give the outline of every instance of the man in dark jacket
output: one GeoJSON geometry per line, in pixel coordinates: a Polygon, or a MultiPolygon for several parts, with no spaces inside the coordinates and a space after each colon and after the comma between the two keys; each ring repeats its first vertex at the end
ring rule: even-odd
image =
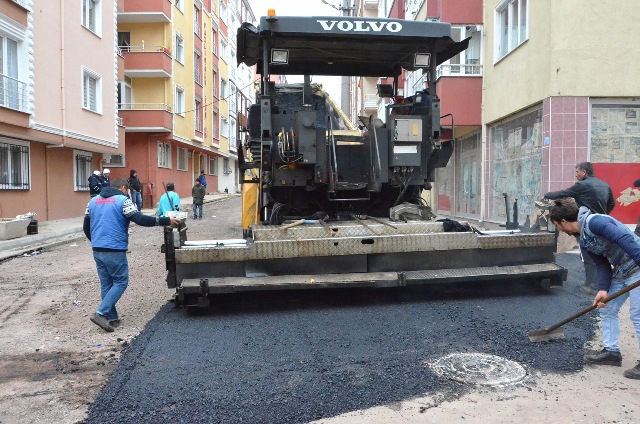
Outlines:
{"type": "Polygon", "coordinates": [[[102,301],[97,310],[89,319],[107,332],[114,332],[114,325],[119,324],[119,319],[116,309],[116,304],[124,292],[128,284],[129,273],[126,252],[128,248],[128,229],[130,221],[146,227],[161,225],[179,226],[180,220],[176,217],[153,217],[144,215],[137,210],[127,195],[129,187],[126,179],[118,178],[113,181],[113,187],[104,187],[98,196],[92,198],[87,207],[83,225],[83,230],[87,238],[91,241],[94,257],[101,286],[101,297],[102,301]]]}
{"type": "Polygon", "coordinates": [[[203,204],[205,193],[205,189],[198,179],[196,179],[194,185],[192,189],[193,205],[193,218],[194,220],[199,218],[201,221],[203,214],[203,204]]]}
{"type": "MultiPolygon", "coordinates": [[[[592,213],[601,214],[610,214],[615,205],[614,197],[610,186],[605,182],[595,177],[593,166],[590,162],[583,162],[576,165],[575,171],[576,183],[567,189],[554,192],[545,193],[544,198],[553,200],[570,197],[574,199],[579,207],[583,206],[589,209],[592,213]]],[[[597,277],[595,264],[582,248],[581,248],[586,280],[582,290],[590,294],[594,294],[597,289],[597,277]]]]}
{"type": "Polygon", "coordinates": [[[91,199],[92,198],[96,196],[100,193],[100,192],[102,188],[102,184],[101,175],[100,171],[97,170],[93,172],[93,173],[88,179],[91,199]]]}
{"type": "Polygon", "coordinates": [[[130,176],[128,180],[129,185],[131,194],[131,199],[140,212],[142,209],[142,204],[141,183],[139,179],[138,180],[137,171],[133,168],[130,172],[130,176]]]}

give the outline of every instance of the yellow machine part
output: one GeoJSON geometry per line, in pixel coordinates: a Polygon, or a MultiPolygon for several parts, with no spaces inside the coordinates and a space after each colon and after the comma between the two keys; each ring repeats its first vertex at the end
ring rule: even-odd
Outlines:
{"type": "Polygon", "coordinates": [[[259,222],[259,184],[243,184],[241,193],[242,197],[242,228],[246,230],[250,227],[259,222]]]}

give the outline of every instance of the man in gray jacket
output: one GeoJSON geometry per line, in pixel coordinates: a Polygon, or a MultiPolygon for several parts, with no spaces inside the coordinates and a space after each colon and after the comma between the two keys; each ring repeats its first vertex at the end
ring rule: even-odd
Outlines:
{"type": "MultiPolygon", "coordinates": [[[[605,182],[595,177],[593,166],[590,162],[583,162],[576,165],[575,171],[576,183],[567,189],[554,192],[545,193],[544,198],[553,200],[570,197],[574,199],[579,207],[587,207],[592,213],[609,215],[615,205],[614,197],[610,186],[605,182]]],[[[582,290],[593,295],[597,290],[597,277],[595,264],[581,246],[581,250],[585,271],[586,280],[582,290]]]]}

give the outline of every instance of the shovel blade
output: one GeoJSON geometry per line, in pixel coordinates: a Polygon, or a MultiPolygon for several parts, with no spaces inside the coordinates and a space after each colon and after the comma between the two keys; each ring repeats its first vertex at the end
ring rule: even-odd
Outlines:
{"type": "Polygon", "coordinates": [[[540,342],[564,339],[563,327],[559,327],[552,330],[545,329],[539,330],[534,330],[529,332],[528,336],[531,342],[540,342]]]}

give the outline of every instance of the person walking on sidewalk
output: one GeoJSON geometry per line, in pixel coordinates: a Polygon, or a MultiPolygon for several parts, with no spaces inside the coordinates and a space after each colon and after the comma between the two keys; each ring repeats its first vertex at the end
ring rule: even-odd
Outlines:
{"type": "Polygon", "coordinates": [[[88,178],[90,193],[91,198],[97,196],[100,192],[102,188],[102,180],[100,171],[96,170],[95,170],[92,175],[88,178]]]}
{"type": "Polygon", "coordinates": [[[193,219],[198,219],[202,220],[203,214],[203,205],[205,193],[205,189],[198,179],[196,179],[194,185],[192,189],[193,205],[193,219]]]}
{"type": "Polygon", "coordinates": [[[128,248],[128,232],[129,222],[132,221],[139,225],[148,227],[162,225],[179,226],[180,220],[175,217],[154,217],[144,215],[138,211],[127,195],[129,187],[126,179],[118,178],[113,181],[113,187],[104,187],[99,195],[90,200],[84,217],[83,228],[84,233],[91,242],[98,275],[101,287],[101,302],[95,313],[89,319],[107,332],[114,332],[114,325],[119,324],[119,317],[116,308],[116,304],[128,286],[129,274],[126,252],[128,248]]]}
{"type": "Polygon", "coordinates": [[[173,182],[167,182],[166,187],[166,193],[162,195],[159,201],[158,205],[158,209],[157,216],[165,216],[168,211],[180,211],[180,199],[179,195],[175,191],[175,186],[173,182]]]}
{"type": "MultiPolygon", "coordinates": [[[[615,202],[611,188],[607,183],[595,177],[593,166],[590,162],[583,162],[576,165],[575,172],[576,183],[567,189],[554,192],[545,193],[544,198],[552,200],[569,197],[573,198],[580,207],[585,206],[594,213],[599,214],[610,214],[615,205],[615,202]]],[[[585,271],[585,284],[580,288],[585,292],[595,295],[598,284],[596,272],[596,266],[581,247],[581,253],[585,271]]]]}
{"type": "Polygon", "coordinates": [[[131,195],[131,199],[140,212],[142,209],[142,204],[141,183],[139,179],[138,180],[137,171],[133,168],[130,172],[130,176],[128,180],[131,195]]]}
{"type": "MultiPolygon", "coordinates": [[[[603,349],[600,353],[585,356],[586,361],[592,364],[621,366],[622,357],[619,344],[620,332],[619,312],[626,299],[630,298],[630,316],[640,344],[640,290],[634,289],[604,304],[603,299],[640,280],[640,237],[636,236],[628,227],[608,215],[591,213],[587,207],[579,207],[572,198],[562,198],[555,201],[549,212],[550,219],[561,232],[578,237],[580,245],[592,259],[596,265],[598,278],[598,290],[593,302],[594,306],[598,307],[601,318],[603,349]]],[[[640,379],[640,360],[635,367],[624,372],[625,378],[640,379]]]]}

